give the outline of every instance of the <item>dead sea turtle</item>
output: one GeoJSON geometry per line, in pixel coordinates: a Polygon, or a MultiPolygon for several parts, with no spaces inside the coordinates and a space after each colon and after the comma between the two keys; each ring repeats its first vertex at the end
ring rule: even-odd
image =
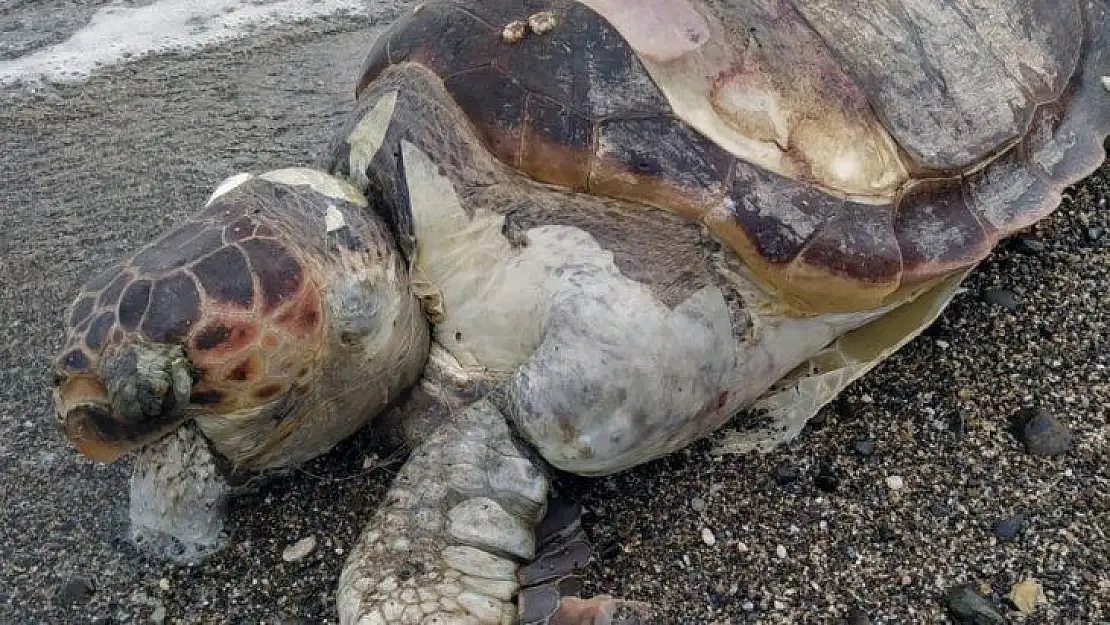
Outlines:
{"type": "Polygon", "coordinates": [[[1102,164],[1110,114],[1107,2],[1049,0],[745,3],[702,0],[470,1],[423,3],[376,40],[360,75],[357,107],[320,169],[294,168],[230,177],[193,218],[87,283],[67,314],[69,339],[56,363],[55,399],[64,430],[83,453],[105,462],[136,449],[132,491],[133,534],[147,545],[173,543],[177,559],[194,559],[221,545],[220,504],[237,476],[310,460],[362,427],[403,435],[413,451],[346,562],[336,597],[344,623],[503,623],[605,623],[623,603],[611,598],[578,599],[574,573],[588,557],[572,505],[551,498],[548,469],[600,476],[656,459],[716,430],[743,409],[753,408],[732,448],[764,447],[789,439],[825,402],[928,325],[995,242],[1054,211],[1064,189],[1102,164]]]}

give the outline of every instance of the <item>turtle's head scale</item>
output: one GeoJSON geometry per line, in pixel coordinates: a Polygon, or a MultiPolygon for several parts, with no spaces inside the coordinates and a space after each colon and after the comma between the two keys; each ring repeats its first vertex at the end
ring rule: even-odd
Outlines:
{"type": "Polygon", "coordinates": [[[239,468],[265,468],[314,457],[354,431],[416,380],[426,357],[429,341],[427,324],[408,282],[407,269],[386,224],[369,212],[364,196],[346,182],[314,170],[294,169],[233,177],[222,183],[202,210],[131,257],[86,283],[66,315],[68,339],[54,365],[55,404],[64,431],[84,455],[109,462],[192,421],[219,452],[239,468]]]}

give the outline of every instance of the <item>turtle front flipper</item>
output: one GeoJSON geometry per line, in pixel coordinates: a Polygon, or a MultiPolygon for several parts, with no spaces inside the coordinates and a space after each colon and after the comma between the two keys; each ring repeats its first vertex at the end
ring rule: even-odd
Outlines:
{"type": "Polygon", "coordinates": [[[549,486],[548,479],[515,447],[502,414],[488,401],[478,401],[454,419],[442,425],[412,453],[351,554],[340,577],[337,599],[341,623],[504,623],[512,620],[519,564],[535,557],[534,528],[543,517],[549,486]]]}
{"type": "Polygon", "coordinates": [[[539,620],[518,620],[517,600],[523,574],[540,579],[528,565],[537,558],[537,530],[544,518],[550,489],[548,478],[514,442],[505,418],[489,400],[479,400],[443,424],[413,451],[347,560],[339,582],[337,601],[341,623],[384,623],[489,624],[524,622],[583,624],[606,623],[604,597],[586,602],[568,596],[565,610],[545,611],[539,620]]]}

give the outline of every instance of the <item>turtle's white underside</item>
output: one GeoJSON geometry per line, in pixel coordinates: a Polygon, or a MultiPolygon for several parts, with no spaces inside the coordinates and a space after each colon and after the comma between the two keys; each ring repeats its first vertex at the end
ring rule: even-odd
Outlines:
{"type": "MultiPolygon", "coordinates": [[[[401,147],[418,246],[416,264],[423,276],[439,288],[445,314],[435,329],[435,339],[465,367],[503,381],[510,415],[543,456],[556,467],[584,474],[601,474],[621,470],[669,453],[726,421],[735,411],[750,404],[779,378],[838,336],[882,314],[883,310],[801,318],[779,315],[754,284],[735,274],[731,279],[744,298],[752,329],[737,337],[723,291],[707,285],[673,308],[658,300],[649,287],[626,277],[614,263],[613,255],[581,228],[546,224],[526,231],[527,245],[514,248],[503,234],[504,216],[482,208],[465,210],[453,183],[428,155],[407,141],[401,147]]],[[[784,425],[764,430],[770,445],[797,431],[784,425]]],[[[387,121],[370,114],[367,124],[387,121]]]]}

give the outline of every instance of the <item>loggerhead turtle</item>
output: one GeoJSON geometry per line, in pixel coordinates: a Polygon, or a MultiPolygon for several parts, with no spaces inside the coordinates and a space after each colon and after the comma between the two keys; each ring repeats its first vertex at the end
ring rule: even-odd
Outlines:
{"type": "Polygon", "coordinates": [[[1106,0],[905,0],[877,3],[691,0],[461,0],[423,3],[376,40],[357,81],[357,108],[336,138],[327,164],[233,176],[218,187],[200,213],[86,284],[67,314],[68,340],[56,363],[55,398],[61,426],[83,454],[107,462],[136,449],[132,491],[132,535],[142,544],[174,547],[177,560],[197,559],[223,544],[220,505],[240,475],[305,462],[363,426],[398,434],[414,449],[346,562],[336,595],[342,623],[504,623],[605,623],[624,602],[608,597],[577,599],[573,573],[588,557],[572,505],[551,498],[550,468],[591,476],[616,472],[675,451],[755,406],[733,448],[765,447],[785,440],[846,385],[918,334],[949,301],[962,279],[999,240],[1054,211],[1064,188],[1102,164],[1110,117],[1110,24],[1106,0]]]}

